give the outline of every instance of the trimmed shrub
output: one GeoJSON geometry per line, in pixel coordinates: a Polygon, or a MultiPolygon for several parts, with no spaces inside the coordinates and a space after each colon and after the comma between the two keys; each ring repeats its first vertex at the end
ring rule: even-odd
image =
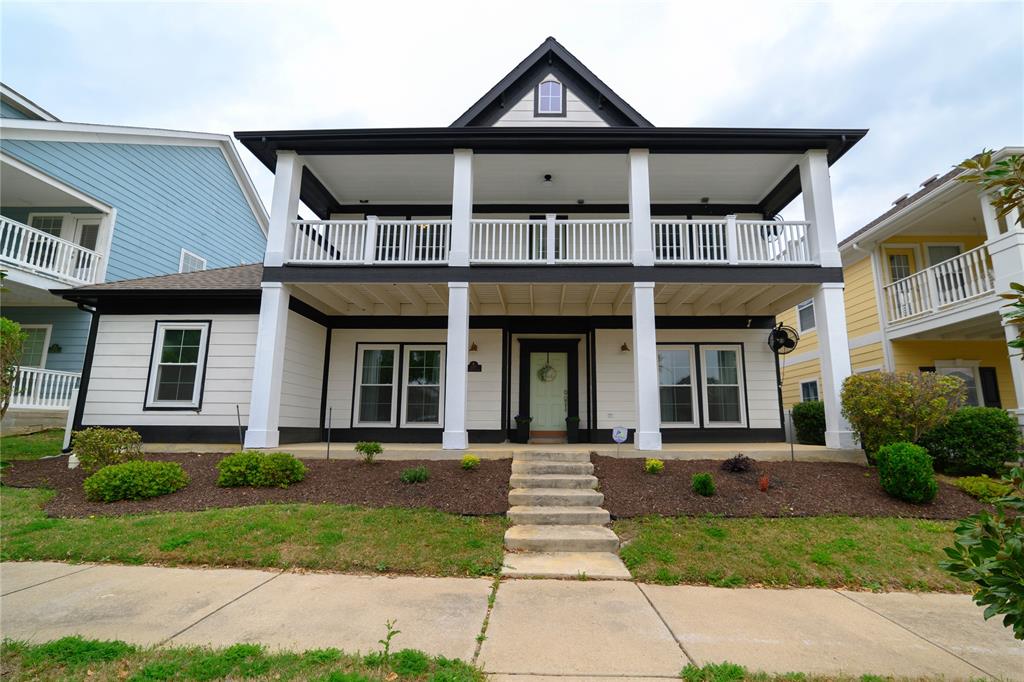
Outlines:
{"type": "Polygon", "coordinates": [[[792,420],[796,439],[800,444],[825,445],[825,433],[826,427],[824,401],[807,401],[794,404],[792,408],[792,420]]]}
{"type": "Polygon", "coordinates": [[[461,468],[468,471],[474,470],[478,468],[481,461],[479,457],[471,454],[465,454],[461,460],[461,468]]]}
{"type": "Polygon", "coordinates": [[[383,452],[382,443],[375,441],[359,441],[354,445],[354,450],[362,455],[364,463],[373,465],[375,457],[383,452]]]}
{"type": "Polygon", "coordinates": [[[882,446],[898,442],[916,442],[928,431],[945,422],[956,410],[966,395],[963,381],[956,377],[944,376],[931,372],[913,372],[901,373],[871,372],[852,375],[844,381],[841,393],[842,411],[856,433],[869,461],[874,464],[875,455],[882,446]]]}
{"type": "Polygon", "coordinates": [[[693,475],[691,479],[691,487],[694,492],[705,497],[709,497],[715,495],[715,484],[712,475],[706,472],[702,472],[693,475]]]}
{"type": "Polygon", "coordinates": [[[282,452],[266,453],[254,451],[244,451],[227,456],[218,462],[218,476],[217,485],[223,487],[251,486],[256,487],[278,487],[285,488],[304,479],[308,468],[291,454],[282,452]]]}
{"type": "Polygon", "coordinates": [[[949,420],[926,433],[919,442],[933,458],[935,470],[954,475],[981,473],[1000,474],[1005,470],[1004,463],[1017,459],[1021,437],[1019,427],[1015,418],[1001,408],[964,407],[952,415],[949,420]]]}
{"type": "Polygon", "coordinates": [[[172,493],[186,486],[189,478],[179,463],[155,461],[131,461],[107,466],[86,478],[83,484],[86,496],[91,501],[112,502],[122,500],[141,500],[172,493]]]}
{"type": "Polygon", "coordinates": [[[97,427],[90,427],[73,433],[72,448],[79,461],[81,468],[88,473],[95,472],[107,466],[143,459],[141,435],[129,428],[116,429],[97,427]]]}
{"type": "Polygon", "coordinates": [[[907,442],[898,442],[881,447],[877,454],[879,476],[882,487],[888,494],[898,499],[914,503],[926,503],[934,499],[938,490],[930,456],[924,448],[907,442]]]}
{"type": "Polygon", "coordinates": [[[423,466],[420,466],[403,470],[400,475],[400,480],[404,483],[409,484],[413,484],[426,482],[429,478],[429,472],[427,468],[423,466]]]}
{"type": "Polygon", "coordinates": [[[957,478],[955,482],[956,487],[975,498],[987,503],[991,503],[998,499],[1009,495],[1013,487],[1008,483],[999,480],[993,479],[986,475],[957,478]]]}
{"type": "Polygon", "coordinates": [[[649,458],[644,461],[644,471],[649,474],[659,474],[663,472],[665,467],[664,462],[658,459],[649,458]]]}
{"type": "Polygon", "coordinates": [[[740,453],[735,456],[723,461],[720,466],[721,470],[732,473],[743,473],[748,471],[753,467],[754,460],[740,453]]]}

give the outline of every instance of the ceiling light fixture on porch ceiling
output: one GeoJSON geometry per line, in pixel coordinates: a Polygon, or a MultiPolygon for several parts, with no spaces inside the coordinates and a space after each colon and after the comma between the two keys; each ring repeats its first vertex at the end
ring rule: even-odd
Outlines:
{"type": "Polygon", "coordinates": [[[545,184],[549,184],[552,183],[553,177],[550,173],[543,175],[543,180],[545,184]]]}

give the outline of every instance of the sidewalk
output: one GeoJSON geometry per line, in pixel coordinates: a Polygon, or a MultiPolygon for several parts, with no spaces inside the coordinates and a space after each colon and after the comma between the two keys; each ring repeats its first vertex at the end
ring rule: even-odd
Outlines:
{"type": "Polygon", "coordinates": [[[301,649],[332,646],[351,652],[376,650],[387,620],[397,620],[396,648],[419,648],[431,654],[474,660],[495,680],[530,682],[535,675],[560,676],[561,682],[601,677],[675,678],[688,661],[702,665],[727,660],[757,671],[857,675],[944,676],[948,679],[993,678],[1024,681],[1024,646],[996,621],[985,622],[967,595],[847,592],[834,590],[777,590],[641,585],[629,582],[506,580],[499,585],[482,646],[477,650],[494,582],[487,579],[383,577],[228,569],[196,569],[31,562],[0,564],[0,630],[5,638],[44,641],[72,634],[151,645],[231,644],[242,641],[262,643],[272,648],[301,649]]]}

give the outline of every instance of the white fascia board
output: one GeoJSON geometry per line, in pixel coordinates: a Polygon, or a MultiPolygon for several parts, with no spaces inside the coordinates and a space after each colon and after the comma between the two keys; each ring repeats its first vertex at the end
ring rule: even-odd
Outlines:
{"type": "Polygon", "coordinates": [[[220,148],[263,233],[268,234],[269,216],[230,136],[221,134],[134,127],[59,122],[4,119],[0,129],[0,137],[11,139],[68,142],[103,143],[113,144],[124,143],[163,145],[216,147],[220,148]]]}
{"type": "Polygon", "coordinates": [[[4,84],[0,82],[0,95],[9,100],[19,109],[38,116],[45,121],[56,122],[60,120],[58,118],[28,98],[4,84]]]}

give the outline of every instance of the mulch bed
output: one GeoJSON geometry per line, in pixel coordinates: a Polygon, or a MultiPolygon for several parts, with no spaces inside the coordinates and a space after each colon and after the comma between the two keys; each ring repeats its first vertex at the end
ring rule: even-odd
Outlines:
{"type": "Polygon", "coordinates": [[[888,497],[879,484],[877,470],[856,464],[805,462],[755,462],[749,472],[731,473],[720,469],[721,461],[703,460],[690,461],[665,460],[665,471],[655,476],[644,472],[642,459],[624,459],[602,456],[592,456],[601,491],[605,494],[604,506],[615,519],[655,514],[670,516],[697,516],[709,514],[731,517],[786,517],[843,515],[856,516],[891,516],[936,519],[959,519],[974,513],[986,506],[953,486],[940,481],[938,495],[931,503],[918,505],[888,497]],[[706,499],[691,490],[691,475],[708,471],[714,478],[717,493],[706,499]],[[770,486],[767,492],[761,492],[757,484],[762,473],[769,473],[770,486]]]}
{"type": "Polygon", "coordinates": [[[508,485],[510,476],[510,460],[483,460],[475,471],[462,471],[459,461],[408,460],[404,461],[379,461],[373,465],[351,460],[302,460],[309,469],[304,480],[287,488],[224,488],[216,486],[217,464],[224,454],[147,454],[147,459],[180,462],[190,478],[189,484],[178,492],[147,500],[103,503],[86,501],[82,484],[86,475],[80,468],[68,470],[66,457],[14,462],[2,470],[2,484],[17,487],[43,487],[55,489],[58,495],[44,509],[50,517],[74,517],[199,510],[276,503],[321,503],[350,504],[371,507],[426,507],[457,514],[473,515],[504,514],[507,510],[508,485]],[[426,483],[406,484],[398,480],[402,471],[417,466],[427,467],[430,477],[426,483]]]}

